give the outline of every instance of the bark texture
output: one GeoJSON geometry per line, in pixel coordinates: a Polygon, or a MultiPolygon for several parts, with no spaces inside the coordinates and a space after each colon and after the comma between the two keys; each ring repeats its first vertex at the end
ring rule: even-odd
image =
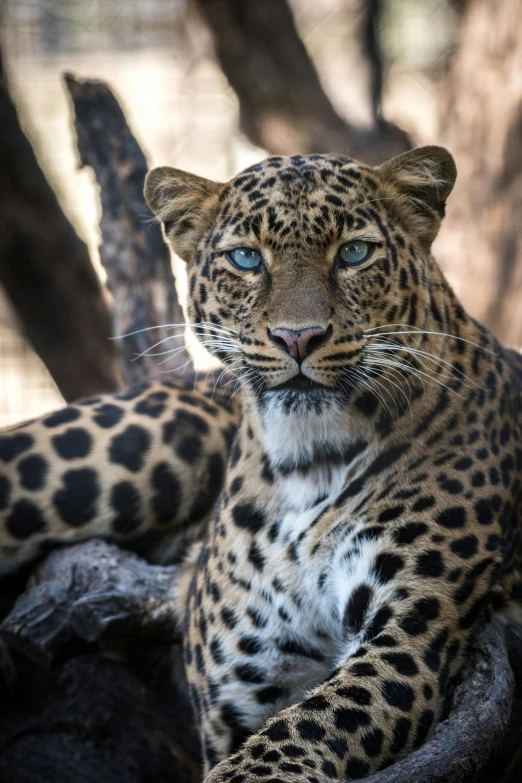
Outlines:
{"type": "Polygon", "coordinates": [[[173,597],[178,580],[179,567],[151,565],[136,555],[99,540],[92,540],[80,546],[56,551],[48,557],[31,578],[27,589],[17,601],[15,607],[1,626],[3,638],[41,666],[49,666],[60,648],[76,637],[88,642],[97,642],[106,635],[118,636],[153,637],[165,644],[179,640],[173,597]]]}
{"type": "MultiPolygon", "coordinates": [[[[353,128],[337,113],[323,89],[314,66],[298,33],[287,0],[264,0],[260,2],[245,2],[241,0],[196,0],[196,5],[212,33],[217,57],[225,75],[238,96],[241,128],[251,141],[274,154],[342,153],[374,165],[411,147],[404,131],[378,117],[371,129],[353,128]]],[[[379,68],[374,73],[374,85],[380,90],[379,68]]],[[[365,35],[372,37],[371,17],[365,35]]]]}
{"type": "Polygon", "coordinates": [[[91,262],[87,248],[65,215],[39,164],[29,141],[21,128],[16,109],[9,92],[0,52],[0,280],[17,313],[24,333],[48,369],[66,401],[118,388],[119,381],[110,334],[110,318],[100,283],[91,262]]]}
{"type": "Polygon", "coordinates": [[[122,372],[126,385],[158,372],[158,358],[146,352],[153,344],[168,339],[168,349],[180,348],[176,361],[181,373],[192,371],[191,360],[184,343],[184,315],[178,300],[168,247],[164,242],[161,230],[143,196],[143,186],[148,167],[145,156],[130,129],[118,101],[108,85],[101,81],[79,79],[70,74],[65,74],[65,83],[72,100],[78,149],[81,165],[92,167],[100,189],[101,213],[101,244],[99,250],[101,260],[107,273],[107,284],[113,298],[113,332],[115,336],[131,335],[118,341],[122,372]]]}

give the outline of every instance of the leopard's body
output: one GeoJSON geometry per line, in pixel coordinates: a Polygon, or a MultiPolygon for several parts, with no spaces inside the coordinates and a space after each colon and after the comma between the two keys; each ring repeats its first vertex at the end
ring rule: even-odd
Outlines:
{"type": "MultiPolygon", "coordinates": [[[[518,564],[521,504],[521,360],[464,312],[429,252],[455,175],[450,155],[435,147],[414,151],[374,169],[337,156],[270,158],[223,186],[163,168],[150,174],[146,193],[173,246],[189,262],[189,315],[241,385],[241,413],[229,410],[223,391],[215,404],[196,391],[152,386],[127,397],[118,432],[108,433],[96,420],[96,406],[111,406],[111,400],[75,407],[93,442],[89,454],[63,454],[48,422],[33,422],[0,439],[0,456],[11,453],[2,485],[6,519],[1,548],[7,562],[32,556],[43,539],[80,537],[111,531],[121,536],[170,523],[187,538],[187,521],[202,518],[194,510],[200,478],[226,457],[231,432],[238,421],[222,490],[200,537],[184,557],[178,600],[186,667],[209,783],[227,780],[237,783],[304,781],[315,783],[364,777],[422,744],[440,716],[451,679],[459,672],[467,642],[494,588],[507,600],[521,597],[518,564]],[[56,495],[71,469],[97,471],[100,493],[87,521],[79,509],[66,520],[56,495]],[[127,457],[114,460],[114,441],[130,426],[140,428],[148,415],[139,466],[133,460],[134,441],[129,440],[127,457]],[[53,452],[52,478],[35,490],[20,462],[53,452]],[[340,259],[339,248],[359,239],[373,248],[361,265],[351,267],[340,259]],[[231,264],[230,252],[241,245],[262,254],[264,262],[250,272],[231,264]],[[23,435],[33,440],[13,457],[12,442],[23,435]],[[123,509],[113,503],[114,486],[125,485],[123,509]],[[125,521],[138,494],[145,511],[125,521]],[[178,511],[166,511],[170,484],[178,511]],[[158,503],[158,473],[171,478],[162,484],[158,503]]],[[[78,424],[64,414],[58,435],[62,437],[78,424]]]]}
{"type": "Polygon", "coordinates": [[[160,380],[152,380],[115,394],[105,394],[89,398],[0,434],[0,522],[4,531],[0,541],[0,574],[38,556],[55,543],[80,541],[96,535],[111,536],[122,542],[131,541],[145,533],[148,553],[151,558],[166,560],[179,557],[188,544],[200,535],[208,513],[222,485],[228,454],[237,424],[238,407],[224,390],[216,388],[209,377],[197,382],[166,377],[160,380]],[[165,549],[165,534],[173,530],[172,548],[165,549]]]}

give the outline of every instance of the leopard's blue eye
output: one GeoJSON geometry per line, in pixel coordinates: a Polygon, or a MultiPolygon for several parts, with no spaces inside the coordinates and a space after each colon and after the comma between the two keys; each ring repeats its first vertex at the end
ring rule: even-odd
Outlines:
{"type": "Polygon", "coordinates": [[[347,265],[352,266],[358,266],[368,259],[373,251],[374,247],[373,245],[362,240],[355,240],[342,246],[339,251],[338,254],[339,259],[347,265]]]}
{"type": "Polygon", "coordinates": [[[263,260],[261,254],[257,251],[253,249],[245,247],[239,247],[227,253],[227,257],[232,264],[239,269],[248,271],[258,269],[262,264],[263,260]]]}

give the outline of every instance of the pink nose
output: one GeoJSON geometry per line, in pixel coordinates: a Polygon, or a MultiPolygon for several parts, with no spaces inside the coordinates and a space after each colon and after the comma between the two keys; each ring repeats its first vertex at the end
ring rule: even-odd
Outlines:
{"type": "Polygon", "coordinates": [[[321,326],[314,326],[298,330],[278,328],[269,331],[269,335],[272,341],[295,359],[296,361],[301,362],[316,348],[324,342],[327,333],[327,329],[321,326]]]}

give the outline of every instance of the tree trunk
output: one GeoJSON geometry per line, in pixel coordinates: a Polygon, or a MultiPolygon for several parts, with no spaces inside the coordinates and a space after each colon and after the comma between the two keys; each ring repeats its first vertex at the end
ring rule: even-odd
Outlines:
{"type": "Polygon", "coordinates": [[[449,200],[447,214],[439,242],[437,256],[467,309],[492,329],[501,340],[516,346],[522,345],[522,233],[520,229],[522,210],[522,95],[520,89],[522,69],[522,0],[475,0],[465,5],[459,44],[441,93],[446,96],[441,113],[441,140],[455,156],[459,174],[454,192],[449,200]]]}
{"type": "Polygon", "coordinates": [[[110,341],[110,319],[100,283],[90,260],[87,248],[63,212],[55,195],[40,168],[33,150],[20,126],[15,106],[9,94],[0,53],[0,281],[14,306],[25,334],[44,363],[67,401],[118,388],[119,379],[114,360],[114,351],[110,341]]]}
{"type": "Polygon", "coordinates": [[[126,384],[138,382],[160,371],[158,354],[168,349],[177,350],[176,363],[179,375],[192,370],[192,362],[184,341],[184,314],[177,297],[169,250],[163,238],[160,226],[144,199],[143,188],[148,166],[145,156],[129,127],[117,99],[107,84],[98,80],[83,80],[66,73],[65,83],[72,100],[80,163],[92,167],[100,189],[101,213],[101,233],[100,258],[107,273],[107,283],[113,297],[113,334],[117,337],[129,335],[117,342],[120,358],[120,368],[126,384]],[[158,344],[156,351],[150,349],[158,344]]]}
{"type": "MultiPolygon", "coordinates": [[[[324,91],[316,71],[298,34],[287,0],[264,0],[260,2],[246,2],[242,0],[196,0],[197,5],[214,38],[216,53],[222,69],[239,99],[241,129],[254,143],[267,149],[270,153],[283,155],[336,152],[351,156],[371,164],[380,162],[409,148],[410,144],[407,135],[397,127],[379,118],[370,129],[352,127],[338,115],[324,91]]],[[[379,70],[373,73],[374,84],[380,89],[379,70]]]]}

